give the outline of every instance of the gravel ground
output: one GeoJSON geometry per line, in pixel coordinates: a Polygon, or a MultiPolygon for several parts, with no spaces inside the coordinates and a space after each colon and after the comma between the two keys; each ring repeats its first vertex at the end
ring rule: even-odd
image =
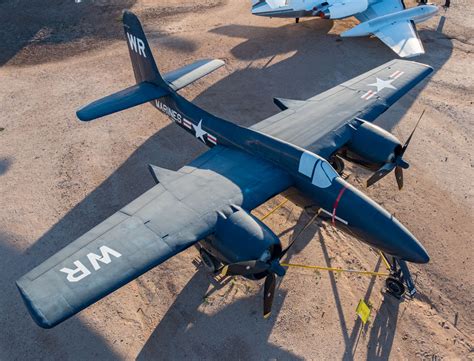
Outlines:
{"type": "MultiPolygon", "coordinates": [[[[427,112],[406,155],[411,167],[406,173],[404,191],[398,192],[393,177],[388,177],[366,192],[396,215],[425,244],[432,258],[428,265],[412,266],[420,293],[415,300],[399,302],[382,293],[383,279],[291,269],[279,286],[271,319],[261,319],[262,283],[237,278],[220,285],[193,262],[198,253],[192,248],[154,269],[51,331],[38,328],[31,320],[13,283],[16,279],[152,186],[147,163],[177,169],[205,151],[205,147],[147,104],[85,125],[74,118],[77,107],[134,83],[120,20],[122,8],[131,8],[141,17],[161,71],[165,72],[201,58],[224,58],[226,67],[187,88],[183,94],[211,112],[247,126],[278,112],[271,97],[305,99],[392,59],[395,55],[376,38],[338,39],[338,34],[357,22],[352,19],[334,22],[308,18],[295,25],[291,20],[252,17],[248,1],[130,0],[41,1],[8,0],[0,2],[0,191],[0,360],[78,359],[198,360],[389,359],[474,359],[473,266],[473,118],[473,7],[466,2],[454,2],[447,12],[419,26],[427,54],[415,60],[432,65],[436,73],[386,112],[377,122],[404,141],[424,108],[427,112]],[[362,297],[372,305],[371,321],[363,327],[355,314],[356,305],[362,297]]],[[[305,230],[289,257],[293,262],[365,269],[383,269],[372,249],[325,224],[317,223],[305,230]]],[[[265,221],[286,241],[301,230],[309,216],[289,203],[265,221]]],[[[349,181],[362,188],[369,172],[349,166],[349,181]]],[[[254,212],[261,215],[281,200],[280,195],[254,212]]]]}

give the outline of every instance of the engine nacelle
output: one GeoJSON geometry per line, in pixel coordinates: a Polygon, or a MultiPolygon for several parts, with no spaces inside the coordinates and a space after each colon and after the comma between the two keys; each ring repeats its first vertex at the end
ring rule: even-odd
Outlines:
{"type": "Polygon", "coordinates": [[[346,144],[345,151],[340,155],[351,161],[365,166],[370,169],[378,169],[381,165],[393,161],[397,154],[399,154],[402,148],[400,141],[393,135],[380,127],[371,123],[364,121],[358,128],[350,141],[346,144]]]}
{"type": "Polygon", "coordinates": [[[341,0],[333,2],[334,3],[329,2],[329,6],[326,11],[324,11],[325,15],[324,17],[331,19],[339,19],[348,17],[366,10],[368,6],[368,0],[341,0]]]}
{"type": "Polygon", "coordinates": [[[280,253],[281,249],[281,244],[279,238],[263,223],[258,219],[241,208],[233,205],[233,213],[227,216],[219,212],[219,217],[214,235],[207,240],[219,258],[223,258],[227,262],[232,263],[249,260],[255,260],[259,259],[265,261],[269,259],[274,255],[280,253]]]}

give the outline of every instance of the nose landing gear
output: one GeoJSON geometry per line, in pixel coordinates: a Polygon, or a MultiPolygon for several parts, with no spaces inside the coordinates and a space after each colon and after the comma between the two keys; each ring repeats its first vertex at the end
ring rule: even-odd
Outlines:
{"type": "Polygon", "coordinates": [[[410,272],[407,265],[405,261],[399,259],[394,257],[390,257],[393,260],[389,261],[389,258],[386,254],[382,253],[382,256],[386,264],[390,269],[390,276],[386,280],[386,292],[395,297],[399,299],[406,293],[409,297],[413,297],[417,292],[410,272]]]}

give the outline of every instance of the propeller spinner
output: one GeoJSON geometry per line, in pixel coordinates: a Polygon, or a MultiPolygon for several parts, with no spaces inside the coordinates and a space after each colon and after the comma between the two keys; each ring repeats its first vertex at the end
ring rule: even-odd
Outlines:
{"type": "Polygon", "coordinates": [[[264,297],[263,312],[264,318],[268,318],[270,316],[276,287],[276,276],[282,277],[286,274],[286,270],[281,266],[280,261],[285,255],[294,243],[296,239],[296,237],[290,244],[272,259],[267,261],[257,260],[253,260],[234,263],[227,265],[222,268],[221,273],[224,277],[226,275],[233,276],[237,275],[244,276],[248,276],[258,274],[265,272],[267,273],[264,285],[264,297]]]}
{"type": "Polygon", "coordinates": [[[367,180],[367,187],[369,187],[377,182],[383,178],[388,174],[395,169],[395,176],[399,190],[403,189],[403,169],[409,168],[409,164],[403,160],[403,156],[406,151],[411,140],[426,110],[423,110],[413,130],[407,140],[403,146],[395,155],[394,159],[390,162],[385,164],[367,180]]]}

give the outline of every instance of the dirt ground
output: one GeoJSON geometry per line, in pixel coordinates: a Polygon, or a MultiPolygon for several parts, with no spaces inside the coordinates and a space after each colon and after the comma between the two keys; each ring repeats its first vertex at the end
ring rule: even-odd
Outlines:
{"type": "MultiPolygon", "coordinates": [[[[123,0],[43,1],[5,0],[0,6],[0,360],[32,360],[51,359],[228,360],[414,359],[437,360],[474,359],[473,248],[473,82],[474,8],[469,1],[453,1],[450,10],[418,27],[427,53],[415,60],[434,66],[435,73],[391,108],[377,122],[404,141],[424,108],[427,112],[406,155],[411,167],[406,173],[404,190],[399,192],[391,175],[366,192],[398,217],[423,242],[431,256],[430,264],[412,267],[419,293],[416,299],[399,302],[383,294],[383,278],[291,269],[279,286],[271,319],[261,318],[262,283],[236,278],[220,284],[193,263],[198,253],[191,248],[134,281],[52,330],[42,330],[31,320],[14,285],[15,280],[152,186],[147,163],[177,169],[205,151],[205,147],[147,104],[85,125],[74,118],[77,107],[134,83],[120,19],[123,8],[132,8],[142,19],[161,71],[166,72],[201,58],[224,58],[227,66],[186,89],[182,93],[210,112],[248,126],[277,112],[271,97],[305,99],[392,59],[396,55],[375,38],[339,39],[338,34],[357,22],[352,19],[334,22],[308,18],[297,24],[290,20],[252,17],[249,1],[187,0],[123,0]],[[369,324],[363,326],[354,313],[359,299],[365,299],[373,307],[369,324]]],[[[336,267],[384,270],[373,249],[325,224],[315,223],[304,232],[289,257],[292,262],[336,267]]],[[[309,216],[288,203],[266,221],[285,242],[301,230],[309,216]]],[[[350,167],[350,181],[363,189],[369,172],[350,167]]],[[[281,200],[280,195],[254,212],[262,215],[281,200]]]]}

